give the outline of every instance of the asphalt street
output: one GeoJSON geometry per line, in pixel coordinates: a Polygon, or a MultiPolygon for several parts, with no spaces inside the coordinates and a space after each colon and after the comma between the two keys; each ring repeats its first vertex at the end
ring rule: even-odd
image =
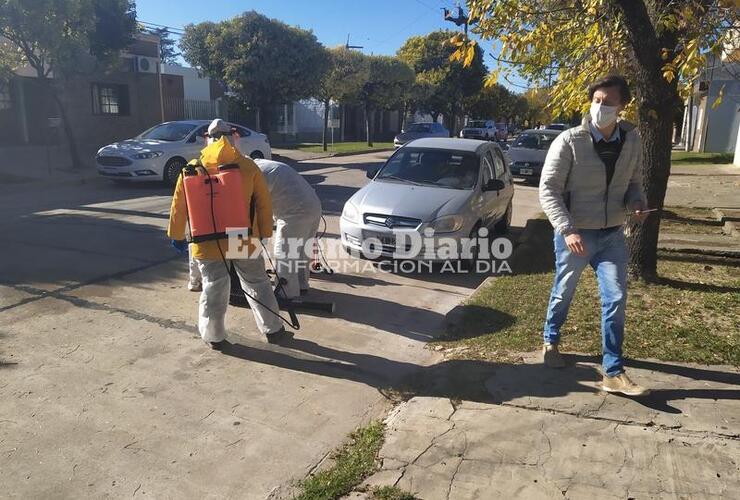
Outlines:
{"type": "MultiPolygon", "coordinates": [[[[0,475],[4,495],[20,498],[110,498],[147,496],[157,498],[263,498],[289,495],[291,485],[315,468],[355,427],[381,416],[390,406],[388,398],[409,376],[439,359],[424,343],[443,332],[445,314],[468,296],[486,276],[466,274],[394,274],[363,271],[315,277],[309,299],[336,303],[335,316],[301,315],[302,328],[288,347],[270,346],[256,332],[250,312],[231,307],[226,319],[233,347],[226,355],[207,350],[196,331],[197,295],[186,290],[187,262],[172,251],[165,233],[171,191],[159,185],[124,186],[97,179],[81,184],[54,185],[35,183],[0,184],[2,251],[0,262],[0,475]]],[[[321,196],[327,221],[326,241],[338,235],[338,218],[345,200],[367,181],[365,171],[382,163],[388,152],[308,161],[295,165],[321,196]]],[[[520,227],[539,211],[535,187],[517,185],[512,225],[520,227]]]]}

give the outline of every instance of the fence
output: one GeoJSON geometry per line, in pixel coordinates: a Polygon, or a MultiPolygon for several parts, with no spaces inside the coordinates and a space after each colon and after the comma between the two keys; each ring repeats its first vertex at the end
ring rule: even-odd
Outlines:
{"type": "Polygon", "coordinates": [[[164,105],[164,115],[166,121],[181,120],[210,120],[216,118],[228,119],[228,107],[226,102],[221,100],[213,101],[194,100],[173,98],[165,98],[163,103],[164,105]]]}

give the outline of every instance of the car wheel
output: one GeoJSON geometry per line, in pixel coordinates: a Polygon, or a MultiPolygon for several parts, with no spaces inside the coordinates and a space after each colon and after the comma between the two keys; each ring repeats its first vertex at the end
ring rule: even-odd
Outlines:
{"type": "Polygon", "coordinates": [[[186,166],[186,161],[182,158],[176,157],[171,159],[166,163],[163,174],[163,181],[167,184],[173,187],[176,185],[178,177],[181,173],[182,169],[186,166]]]}
{"type": "Polygon", "coordinates": [[[470,258],[463,261],[468,270],[476,271],[477,267],[477,263],[480,258],[480,242],[478,238],[478,231],[481,226],[479,221],[473,228],[469,234],[469,238],[472,240],[475,240],[475,245],[470,249],[472,254],[470,258]]]}
{"type": "Polygon", "coordinates": [[[264,155],[261,151],[257,150],[254,150],[250,155],[251,158],[254,159],[264,159],[264,155]]]}
{"type": "Polygon", "coordinates": [[[497,234],[504,234],[508,233],[511,223],[512,214],[513,210],[513,203],[514,202],[510,201],[505,212],[504,216],[501,220],[497,222],[494,229],[497,234]]]}

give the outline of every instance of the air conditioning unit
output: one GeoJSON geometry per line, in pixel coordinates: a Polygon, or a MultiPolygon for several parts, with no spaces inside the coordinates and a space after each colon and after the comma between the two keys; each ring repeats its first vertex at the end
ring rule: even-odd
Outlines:
{"type": "Polygon", "coordinates": [[[135,71],[141,73],[157,73],[158,59],[151,57],[139,56],[135,56],[135,71]]]}

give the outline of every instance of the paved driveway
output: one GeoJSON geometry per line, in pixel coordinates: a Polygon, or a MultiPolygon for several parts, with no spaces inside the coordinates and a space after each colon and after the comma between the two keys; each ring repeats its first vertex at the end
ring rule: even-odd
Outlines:
{"type": "MultiPolygon", "coordinates": [[[[22,498],[109,498],[146,496],[150,498],[260,498],[284,495],[292,482],[305,476],[354,428],[381,415],[388,407],[387,393],[400,388],[407,375],[437,360],[424,343],[441,332],[444,315],[478,285],[484,277],[471,275],[400,276],[392,274],[350,273],[315,279],[311,299],[336,302],[335,317],[301,315],[302,328],[289,348],[268,345],[256,334],[250,312],[231,307],[226,320],[234,347],[227,356],[204,348],[195,329],[197,295],[185,290],[187,261],[173,255],[164,233],[171,196],[160,186],[118,186],[99,179],[85,184],[50,187],[33,184],[0,185],[2,256],[0,260],[0,483],[6,496],[22,498]]],[[[327,238],[336,237],[342,204],[364,182],[366,169],[381,162],[387,153],[308,161],[296,166],[318,190],[327,213],[327,238]]],[[[520,225],[538,210],[534,188],[520,187],[515,198],[514,225],[520,225]]]]}

